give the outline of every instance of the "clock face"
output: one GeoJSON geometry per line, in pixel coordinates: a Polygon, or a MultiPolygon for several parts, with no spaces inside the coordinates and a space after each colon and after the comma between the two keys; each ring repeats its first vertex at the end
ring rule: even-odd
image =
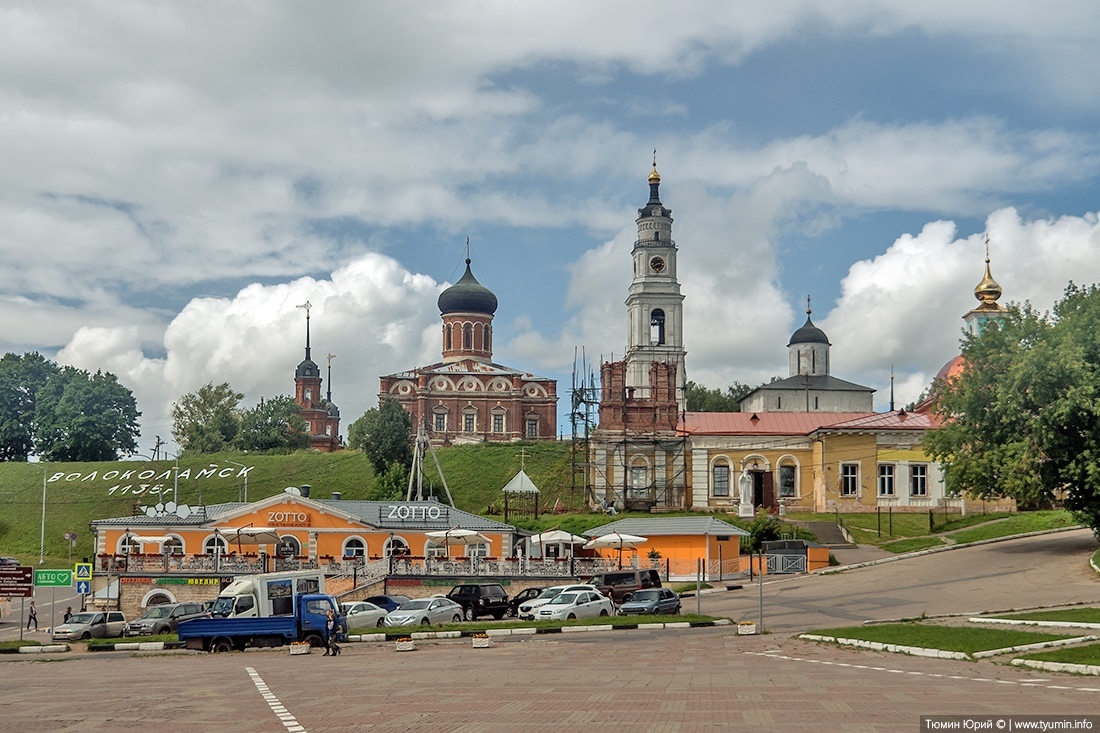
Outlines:
{"type": "Polygon", "coordinates": [[[653,257],[650,261],[650,266],[653,271],[659,273],[663,272],[665,268],[665,262],[663,258],[659,257],[653,257]]]}

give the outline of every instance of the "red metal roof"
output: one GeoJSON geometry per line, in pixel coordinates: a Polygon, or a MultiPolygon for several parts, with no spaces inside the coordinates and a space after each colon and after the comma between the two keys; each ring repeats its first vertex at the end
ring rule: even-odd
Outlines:
{"type": "Polygon", "coordinates": [[[849,412],[838,413],[770,412],[749,413],[739,412],[689,412],[685,414],[682,430],[684,434],[697,436],[710,435],[808,435],[823,428],[847,430],[926,430],[936,426],[935,416],[899,411],[883,413],[849,412]]]}

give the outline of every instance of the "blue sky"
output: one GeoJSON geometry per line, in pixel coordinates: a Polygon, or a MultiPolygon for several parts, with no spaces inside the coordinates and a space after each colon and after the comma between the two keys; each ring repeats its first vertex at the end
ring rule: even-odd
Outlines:
{"type": "Polygon", "coordinates": [[[112,371],[138,395],[145,449],[170,434],[171,401],[207,382],[229,381],[251,402],[290,391],[303,344],[302,301],[312,301],[314,358],[333,352],[333,396],[348,424],[377,402],[378,376],[439,359],[437,293],[460,276],[469,236],[476,276],[497,294],[495,361],[558,379],[564,413],[574,351],[583,347],[591,362],[623,354],[631,247],[654,148],[679,250],[689,378],[713,387],[786,375],[785,345],[812,295],[815,321],[831,337],[833,375],[877,388],[877,408],[886,409],[892,365],[899,403],[914,400],[957,349],[963,314],[972,307],[987,235],[1004,299],[1050,307],[1068,282],[1093,283],[1100,258],[1100,89],[1092,78],[1100,63],[1100,10],[1091,2],[846,2],[588,2],[290,3],[7,2],[0,10],[0,333],[5,351],[38,350],[66,364],[112,371]]]}

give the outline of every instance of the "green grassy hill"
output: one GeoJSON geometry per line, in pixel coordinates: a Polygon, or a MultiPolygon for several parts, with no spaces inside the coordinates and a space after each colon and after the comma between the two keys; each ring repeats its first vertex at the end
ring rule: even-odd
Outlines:
{"type": "MultiPolygon", "coordinates": [[[[118,462],[29,464],[0,462],[0,554],[14,556],[30,564],[37,563],[41,532],[43,474],[46,478],[46,557],[67,562],[69,551],[64,535],[71,532],[78,534],[72,557],[90,556],[93,551],[89,522],[94,519],[137,514],[139,506],[172,500],[174,461],[126,461],[118,462]],[[151,493],[155,486],[163,487],[163,499],[151,493]]],[[[289,455],[256,456],[233,453],[198,456],[180,460],[179,503],[193,506],[239,500],[245,487],[231,461],[253,467],[248,476],[248,498],[251,502],[282,492],[286,487],[310,484],[313,498],[327,499],[337,491],[346,499],[368,499],[374,483],[373,471],[361,452],[344,451],[333,454],[302,452],[289,455]],[[200,476],[212,463],[225,470],[200,476]]],[[[571,491],[570,443],[566,442],[460,446],[435,450],[457,507],[479,514],[503,510],[502,487],[521,469],[521,451],[526,472],[541,490],[540,506],[548,511],[559,497],[568,509],[580,508],[581,490],[571,491]]],[[[430,452],[425,459],[424,491],[447,501],[430,452]]]]}

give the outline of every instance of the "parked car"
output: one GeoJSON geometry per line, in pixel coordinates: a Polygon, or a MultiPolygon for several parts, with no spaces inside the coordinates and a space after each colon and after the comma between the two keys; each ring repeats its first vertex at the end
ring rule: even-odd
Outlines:
{"type": "Polygon", "coordinates": [[[412,599],[410,597],[402,595],[377,595],[369,597],[363,600],[386,610],[387,612],[395,610],[401,605],[412,599]]]}
{"type": "Polygon", "coordinates": [[[201,603],[181,602],[175,603],[163,604],[151,607],[139,618],[128,623],[122,632],[122,636],[132,636],[174,633],[177,629],[180,621],[202,617],[206,617],[210,615],[201,603]]]}
{"type": "Polygon", "coordinates": [[[344,608],[349,628],[381,627],[388,612],[387,610],[370,602],[361,601],[346,604],[344,608]]]}
{"type": "Polygon", "coordinates": [[[20,565],[19,559],[13,557],[5,556],[0,558],[0,567],[16,567],[20,565]]]}
{"type": "Polygon", "coordinates": [[[545,589],[535,598],[529,601],[523,603],[519,606],[518,617],[524,620],[531,620],[535,618],[537,613],[537,609],[549,602],[562,592],[569,591],[598,591],[595,586],[588,584],[582,584],[578,585],[565,585],[553,586],[545,589]]]}
{"type": "Polygon", "coordinates": [[[636,591],[630,600],[623,603],[618,610],[619,615],[644,614],[679,614],[681,607],[681,602],[678,594],[667,588],[652,588],[636,591]]]}
{"type": "Polygon", "coordinates": [[[624,570],[610,571],[593,576],[586,581],[598,588],[601,593],[611,598],[616,603],[622,603],[630,599],[636,591],[647,588],[662,587],[662,583],[658,572],[653,569],[636,569],[634,570],[624,570]]]}
{"type": "Polygon", "coordinates": [[[510,617],[517,617],[520,605],[528,601],[532,601],[540,595],[543,590],[540,586],[522,590],[512,597],[509,601],[507,615],[510,617]]]}
{"type": "Polygon", "coordinates": [[[595,591],[575,591],[573,592],[562,592],[550,601],[537,609],[537,619],[542,620],[570,620],[584,618],[610,616],[613,612],[613,604],[609,598],[595,591]]]}
{"type": "Polygon", "coordinates": [[[388,613],[384,620],[384,625],[388,627],[396,626],[442,624],[461,621],[463,610],[461,606],[448,598],[440,596],[433,596],[426,598],[414,599],[403,604],[397,609],[388,613]]]}
{"type": "Polygon", "coordinates": [[[118,611],[97,612],[83,612],[75,614],[67,623],[54,627],[52,634],[52,640],[86,640],[94,638],[112,638],[121,636],[127,622],[123,613],[118,611]]]}
{"type": "Polygon", "coordinates": [[[453,587],[447,594],[448,598],[461,606],[463,610],[463,617],[467,620],[473,620],[479,617],[491,615],[495,619],[501,619],[508,612],[509,602],[508,596],[501,585],[497,583],[481,583],[479,584],[464,584],[453,587]]]}

